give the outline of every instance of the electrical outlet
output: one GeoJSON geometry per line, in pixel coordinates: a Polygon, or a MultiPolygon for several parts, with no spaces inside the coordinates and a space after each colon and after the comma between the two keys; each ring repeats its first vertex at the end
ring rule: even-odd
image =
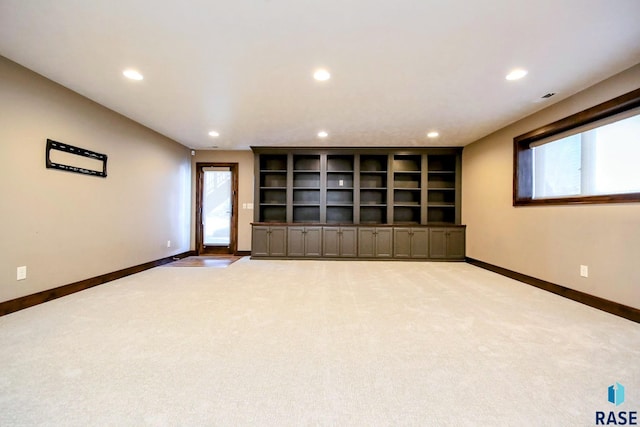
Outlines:
{"type": "Polygon", "coordinates": [[[167,242],[167,248],[170,248],[171,246],[171,242],[169,239],[167,242]]]}
{"type": "Polygon", "coordinates": [[[580,276],[583,277],[587,278],[588,276],[588,266],[584,265],[580,265],[580,276]]]}
{"type": "Polygon", "coordinates": [[[25,280],[27,276],[27,267],[25,266],[19,266],[21,267],[17,267],[17,280],[25,280]]]}
{"type": "Polygon", "coordinates": [[[340,187],[344,186],[344,180],[340,179],[339,181],[339,185],[340,187]]]}

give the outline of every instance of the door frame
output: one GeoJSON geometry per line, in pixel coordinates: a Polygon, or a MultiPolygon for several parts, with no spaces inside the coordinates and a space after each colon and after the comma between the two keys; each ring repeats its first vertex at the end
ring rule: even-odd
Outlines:
{"type": "Polygon", "coordinates": [[[198,255],[211,254],[228,254],[237,255],[238,223],[238,163],[218,162],[198,162],[196,165],[196,225],[195,229],[196,235],[196,250],[198,255]],[[202,216],[204,181],[204,169],[212,167],[228,167],[231,172],[232,178],[231,189],[232,193],[231,208],[230,241],[229,247],[205,247],[203,236],[203,220],[202,216]]]}

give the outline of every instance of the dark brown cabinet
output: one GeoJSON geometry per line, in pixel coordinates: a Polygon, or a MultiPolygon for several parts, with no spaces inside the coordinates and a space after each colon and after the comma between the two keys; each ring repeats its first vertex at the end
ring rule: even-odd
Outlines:
{"type": "Polygon", "coordinates": [[[307,227],[299,226],[290,226],[288,229],[288,256],[293,257],[318,257],[322,256],[322,228],[318,226],[307,227]]]}
{"type": "Polygon", "coordinates": [[[455,228],[451,227],[446,228],[431,228],[429,231],[429,257],[435,259],[464,259],[465,255],[465,237],[464,228],[460,227],[455,228]]]}
{"type": "Polygon", "coordinates": [[[255,196],[254,227],[252,255],[258,257],[395,258],[402,259],[464,259],[464,226],[460,225],[461,148],[299,148],[254,147],[255,161],[255,196]],[[282,227],[274,238],[275,226],[282,227]]]}
{"type": "Polygon", "coordinates": [[[323,227],[323,234],[322,238],[323,246],[323,257],[357,257],[357,227],[323,227]]]}
{"type": "Polygon", "coordinates": [[[386,227],[360,227],[358,230],[358,256],[368,258],[390,258],[393,256],[392,247],[393,237],[392,232],[392,228],[386,227]]]}
{"type": "Polygon", "coordinates": [[[285,226],[255,226],[254,224],[252,232],[252,255],[260,257],[283,257],[287,255],[286,245],[287,227],[285,226]]]}
{"type": "Polygon", "coordinates": [[[429,228],[414,228],[404,227],[402,228],[394,227],[394,258],[429,258],[429,228]]]}

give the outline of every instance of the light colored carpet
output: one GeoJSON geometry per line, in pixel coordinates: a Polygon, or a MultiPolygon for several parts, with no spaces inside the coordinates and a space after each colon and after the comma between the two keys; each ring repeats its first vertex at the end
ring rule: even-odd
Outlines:
{"type": "Polygon", "coordinates": [[[578,426],[595,425],[595,411],[640,410],[640,325],[462,263],[289,261],[253,261],[245,258],[224,269],[188,268],[157,268],[0,318],[0,425],[111,426],[289,425],[354,426],[418,425],[439,426],[578,426]],[[618,408],[607,402],[607,387],[616,382],[626,385],[626,402],[618,408]]]}

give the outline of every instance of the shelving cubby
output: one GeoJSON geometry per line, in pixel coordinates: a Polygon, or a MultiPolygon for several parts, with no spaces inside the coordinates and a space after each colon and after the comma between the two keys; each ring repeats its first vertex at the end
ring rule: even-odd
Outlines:
{"type": "Polygon", "coordinates": [[[388,155],[368,155],[362,154],[360,157],[360,195],[360,223],[365,224],[383,224],[387,223],[387,202],[388,180],[388,155]]]}
{"type": "Polygon", "coordinates": [[[393,156],[393,220],[394,224],[420,224],[421,220],[422,178],[422,155],[405,155],[399,154],[393,156]]]}
{"type": "Polygon", "coordinates": [[[336,224],[342,223],[347,224],[353,223],[354,217],[354,155],[334,155],[328,154],[326,161],[326,222],[336,224]]]}
{"type": "Polygon", "coordinates": [[[430,223],[436,223],[455,224],[456,220],[456,180],[457,176],[456,155],[434,155],[429,156],[428,169],[427,221],[430,223]]]}
{"type": "Polygon", "coordinates": [[[292,189],[293,193],[293,222],[297,223],[306,222],[320,222],[321,184],[320,155],[299,155],[293,154],[293,185],[292,189]]]}
{"type": "Polygon", "coordinates": [[[286,218],[287,190],[287,155],[278,155],[274,154],[261,156],[259,164],[259,192],[260,196],[258,209],[260,218],[264,222],[284,222],[286,218]]]}

